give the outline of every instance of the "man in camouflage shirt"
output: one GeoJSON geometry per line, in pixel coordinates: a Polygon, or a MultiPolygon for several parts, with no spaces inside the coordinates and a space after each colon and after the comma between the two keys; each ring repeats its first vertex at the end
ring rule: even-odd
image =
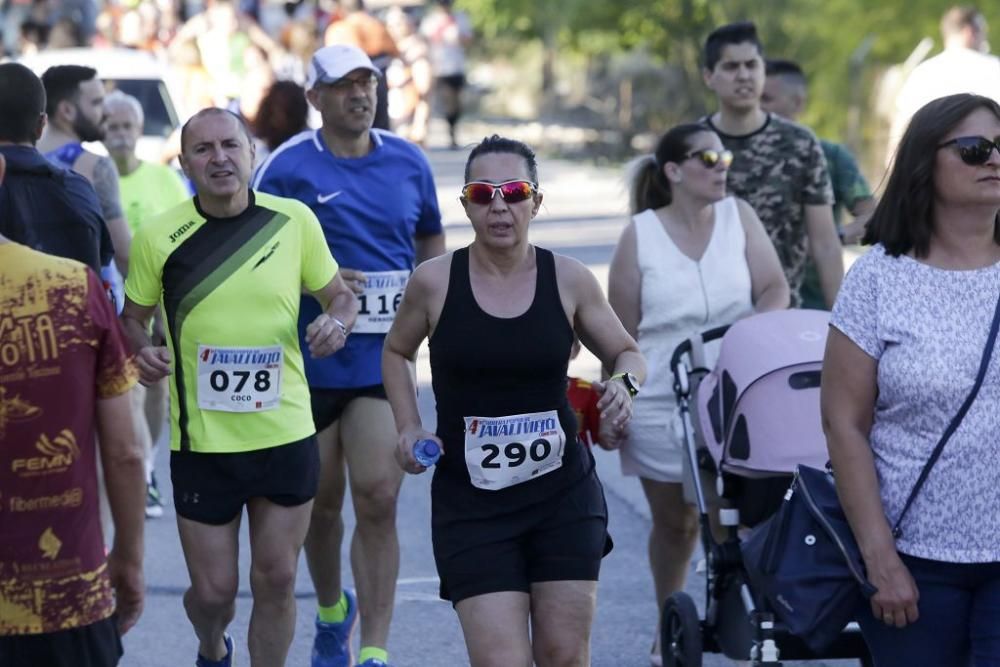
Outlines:
{"type": "MultiPolygon", "coordinates": [[[[863,234],[864,227],[875,208],[875,201],[868,183],[862,174],[854,157],[846,147],[840,144],[820,139],[826,161],[834,196],[834,219],[842,240],[846,243],[856,243],[863,234]],[[844,212],[845,208],[855,219],[848,224],[844,224],[844,212]]],[[[807,104],[807,80],[801,67],[793,61],[777,59],[767,59],[766,78],[761,104],[764,111],[777,114],[797,123],[807,104]]],[[[807,267],[806,274],[801,292],[803,307],[824,309],[824,300],[815,266],[810,262],[807,267]]]]}
{"type": "Polygon", "coordinates": [[[766,112],[761,107],[765,70],[761,46],[753,23],[743,22],[719,27],[708,36],[704,52],[704,80],[719,100],[719,111],[703,120],[720,136],[724,146],[736,155],[728,175],[729,191],[753,205],[774,243],[790,286],[793,307],[802,304],[800,292],[810,253],[818,271],[826,307],[832,306],[843,275],[843,259],[832,211],[833,196],[825,159],[818,138],[806,128],[766,112]]]}

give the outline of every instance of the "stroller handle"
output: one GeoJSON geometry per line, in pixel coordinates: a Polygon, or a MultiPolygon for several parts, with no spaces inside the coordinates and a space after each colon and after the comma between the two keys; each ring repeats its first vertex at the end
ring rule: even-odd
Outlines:
{"type": "MultiPolygon", "coordinates": [[[[676,347],[672,355],[670,363],[670,370],[676,379],[677,373],[678,367],[683,356],[690,353],[692,349],[691,338],[685,340],[676,347]]],[[[702,342],[705,343],[721,338],[728,330],[731,325],[724,325],[703,332],[695,335],[700,337],[702,342]]]]}

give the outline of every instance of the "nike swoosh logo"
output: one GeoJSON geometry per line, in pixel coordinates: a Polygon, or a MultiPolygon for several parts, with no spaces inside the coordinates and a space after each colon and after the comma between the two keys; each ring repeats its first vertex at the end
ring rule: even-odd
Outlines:
{"type": "Polygon", "coordinates": [[[324,204],[342,194],[342,191],[337,191],[330,194],[317,196],[317,203],[324,204]]]}

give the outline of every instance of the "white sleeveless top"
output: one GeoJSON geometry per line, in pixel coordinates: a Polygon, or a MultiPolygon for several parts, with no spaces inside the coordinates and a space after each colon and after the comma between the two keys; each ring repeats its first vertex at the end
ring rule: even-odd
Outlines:
{"type": "MultiPolygon", "coordinates": [[[[647,379],[636,399],[627,439],[621,450],[622,469],[624,473],[658,481],[679,482],[682,477],[681,459],[683,440],[669,366],[671,355],[678,344],[697,333],[733,322],[753,312],[750,271],[746,258],[746,238],[735,198],[728,197],[714,204],[714,226],[710,240],[700,261],[692,260],[676,246],[653,210],[645,210],[634,216],[638,262],[641,278],[641,302],[637,341],[647,365],[647,379]]],[[[718,344],[705,346],[708,365],[714,365],[718,352],[718,344]]]]}

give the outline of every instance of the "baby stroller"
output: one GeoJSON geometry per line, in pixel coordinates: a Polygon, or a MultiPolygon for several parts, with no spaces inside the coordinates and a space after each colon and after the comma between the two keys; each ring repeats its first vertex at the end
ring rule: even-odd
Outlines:
{"type": "Polygon", "coordinates": [[[692,597],[682,591],[670,595],[663,604],[661,623],[661,649],[664,666],[701,667],[703,652],[720,653],[734,660],[750,660],[753,665],[780,665],[782,659],[859,658],[862,665],[872,664],[858,626],[851,622],[823,656],[814,653],[772,616],[766,600],[751,590],[739,547],[739,530],[757,525],[776,511],[799,463],[823,469],[828,459],[820,418],[819,397],[820,374],[830,314],[814,310],[782,310],[756,315],[703,333],[680,344],[672,355],[671,366],[685,439],[685,492],[697,507],[706,565],[705,619],[701,620],[692,597]],[[704,345],[722,338],[718,362],[713,370],[705,368],[704,345]]]}

